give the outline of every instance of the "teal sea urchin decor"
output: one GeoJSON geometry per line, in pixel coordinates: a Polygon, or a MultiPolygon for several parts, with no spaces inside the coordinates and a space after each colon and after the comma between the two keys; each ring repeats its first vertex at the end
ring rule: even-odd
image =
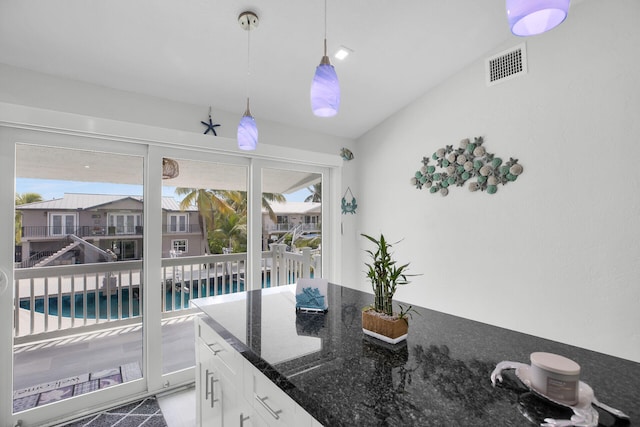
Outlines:
{"type": "Polygon", "coordinates": [[[469,183],[468,189],[473,192],[480,190],[492,194],[496,193],[499,185],[505,185],[516,180],[523,171],[523,167],[518,163],[518,159],[511,158],[506,162],[492,153],[487,152],[483,144],[483,137],[476,137],[472,143],[469,138],[461,140],[458,148],[454,149],[452,145],[448,145],[435,151],[431,157],[423,157],[422,161],[423,165],[414,175],[411,179],[411,184],[418,189],[428,188],[431,194],[439,192],[442,196],[448,195],[450,187],[456,186],[461,187],[468,181],[474,181],[469,183]],[[436,164],[429,164],[432,160],[436,164]]]}

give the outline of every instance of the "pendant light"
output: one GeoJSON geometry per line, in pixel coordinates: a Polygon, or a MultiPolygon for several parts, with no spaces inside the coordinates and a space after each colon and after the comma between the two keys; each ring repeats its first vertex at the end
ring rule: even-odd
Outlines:
{"type": "Polygon", "coordinates": [[[247,100],[246,109],[239,123],[237,133],[238,148],[242,150],[255,150],[258,142],[258,131],[256,123],[250,111],[249,92],[249,81],[250,69],[249,65],[250,51],[250,31],[258,27],[259,21],[257,15],[249,11],[245,11],[238,16],[238,21],[242,29],[246,30],[248,35],[247,64],[247,77],[246,90],[247,100]]]}
{"type": "Polygon", "coordinates": [[[334,68],[331,64],[327,55],[327,41],[326,37],[327,27],[327,23],[326,0],[324,3],[325,12],[324,33],[324,54],[319,65],[317,66],[310,90],[311,105],[314,115],[321,117],[330,117],[336,115],[338,111],[340,102],[340,89],[337,75],[334,68]]]}
{"type": "Polygon", "coordinates": [[[539,34],[547,31],[557,26],[565,20],[567,16],[570,3],[570,0],[506,0],[506,4],[507,16],[510,28],[513,34],[519,36],[530,36],[539,34]]]}

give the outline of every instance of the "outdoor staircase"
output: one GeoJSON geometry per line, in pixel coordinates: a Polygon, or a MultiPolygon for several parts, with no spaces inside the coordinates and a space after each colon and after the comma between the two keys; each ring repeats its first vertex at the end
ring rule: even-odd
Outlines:
{"type": "Polygon", "coordinates": [[[297,238],[301,236],[304,228],[304,224],[299,224],[292,229],[288,231],[280,237],[276,243],[281,245],[284,241],[285,237],[289,234],[291,234],[291,246],[293,246],[296,239],[297,238]]]}
{"type": "Polygon", "coordinates": [[[98,253],[108,262],[115,261],[114,255],[104,250],[73,234],[66,236],[72,241],[69,244],[48,257],[44,258],[34,265],[34,267],[41,267],[46,266],[76,247],[82,245],[86,250],[90,250],[98,253]]]}
{"type": "Polygon", "coordinates": [[[52,262],[66,253],[70,250],[81,244],[77,241],[72,241],[71,243],[49,256],[44,258],[34,265],[34,267],[41,267],[49,265],[52,262]]]}

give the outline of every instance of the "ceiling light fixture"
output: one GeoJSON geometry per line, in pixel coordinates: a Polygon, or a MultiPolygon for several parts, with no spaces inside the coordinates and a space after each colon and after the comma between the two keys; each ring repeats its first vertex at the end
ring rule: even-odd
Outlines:
{"type": "Polygon", "coordinates": [[[565,20],[567,16],[570,3],[570,0],[506,0],[506,4],[507,16],[510,28],[513,34],[519,36],[530,36],[540,34],[549,30],[557,26],[565,20]]]}
{"type": "Polygon", "coordinates": [[[259,21],[256,14],[249,11],[245,11],[238,16],[238,21],[242,29],[246,31],[248,35],[247,52],[247,75],[246,90],[247,102],[244,114],[239,123],[237,133],[238,148],[242,150],[255,150],[258,142],[258,131],[256,123],[250,111],[249,98],[249,81],[250,69],[249,65],[250,51],[250,31],[258,27],[259,21]]]}
{"type": "Polygon", "coordinates": [[[310,92],[311,100],[311,105],[314,115],[322,117],[330,117],[336,115],[338,111],[340,102],[340,89],[337,75],[334,68],[331,64],[327,55],[327,41],[326,37],[327,29],[327,23],[326,0],[324,3],[325,12],[324,31],[324,54],[319,65],[317,67],[313,79],[310,92]]]}
{"type": "Polygon", "coordinates": [[[334,57],[339,60],[343,60],[350,55],[353,51],[345,46],[341,46],[338,51],[334,54],[334,57]]]}

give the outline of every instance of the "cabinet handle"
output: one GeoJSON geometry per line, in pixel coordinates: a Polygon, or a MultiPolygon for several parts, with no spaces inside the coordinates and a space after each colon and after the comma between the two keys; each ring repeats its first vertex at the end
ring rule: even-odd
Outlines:
{"type": "Polygon", "coordinates": [[[214,383],[219,381],[213,377],[213,372],[209,372],[207,368],[206,372],[205,385],[205,402],[211,395],[211,408],[215,407],[213,403],[218,401],[218,399],[215,399],[214,388],[214,383]]]}
{"type": "Polygon", "coordinates": [[[211,348],[219,343],[214,343],[212,344],[207,344],[211,351],[213,352],[214,356],[215,356],[219,353],[223,351],[223,349],[217,350],[211,348]]]}
{"type": "Polygon", "coordinates": [[[244,417],[242,413],[240,413],[240,427],[243,427],[244,425],[244,421],[249,420],[250,418],[250,416],[244,417]]]}
{"type": "Polygon", "coordinates": [[[255,398],[272,416],[277,420],[280,418],[279,415],[283,411],[281,410],[275,410],[270,407],[266,402],[267,398],[268,400],[268,395],[263,398],[256,394],[255,398]]]}

